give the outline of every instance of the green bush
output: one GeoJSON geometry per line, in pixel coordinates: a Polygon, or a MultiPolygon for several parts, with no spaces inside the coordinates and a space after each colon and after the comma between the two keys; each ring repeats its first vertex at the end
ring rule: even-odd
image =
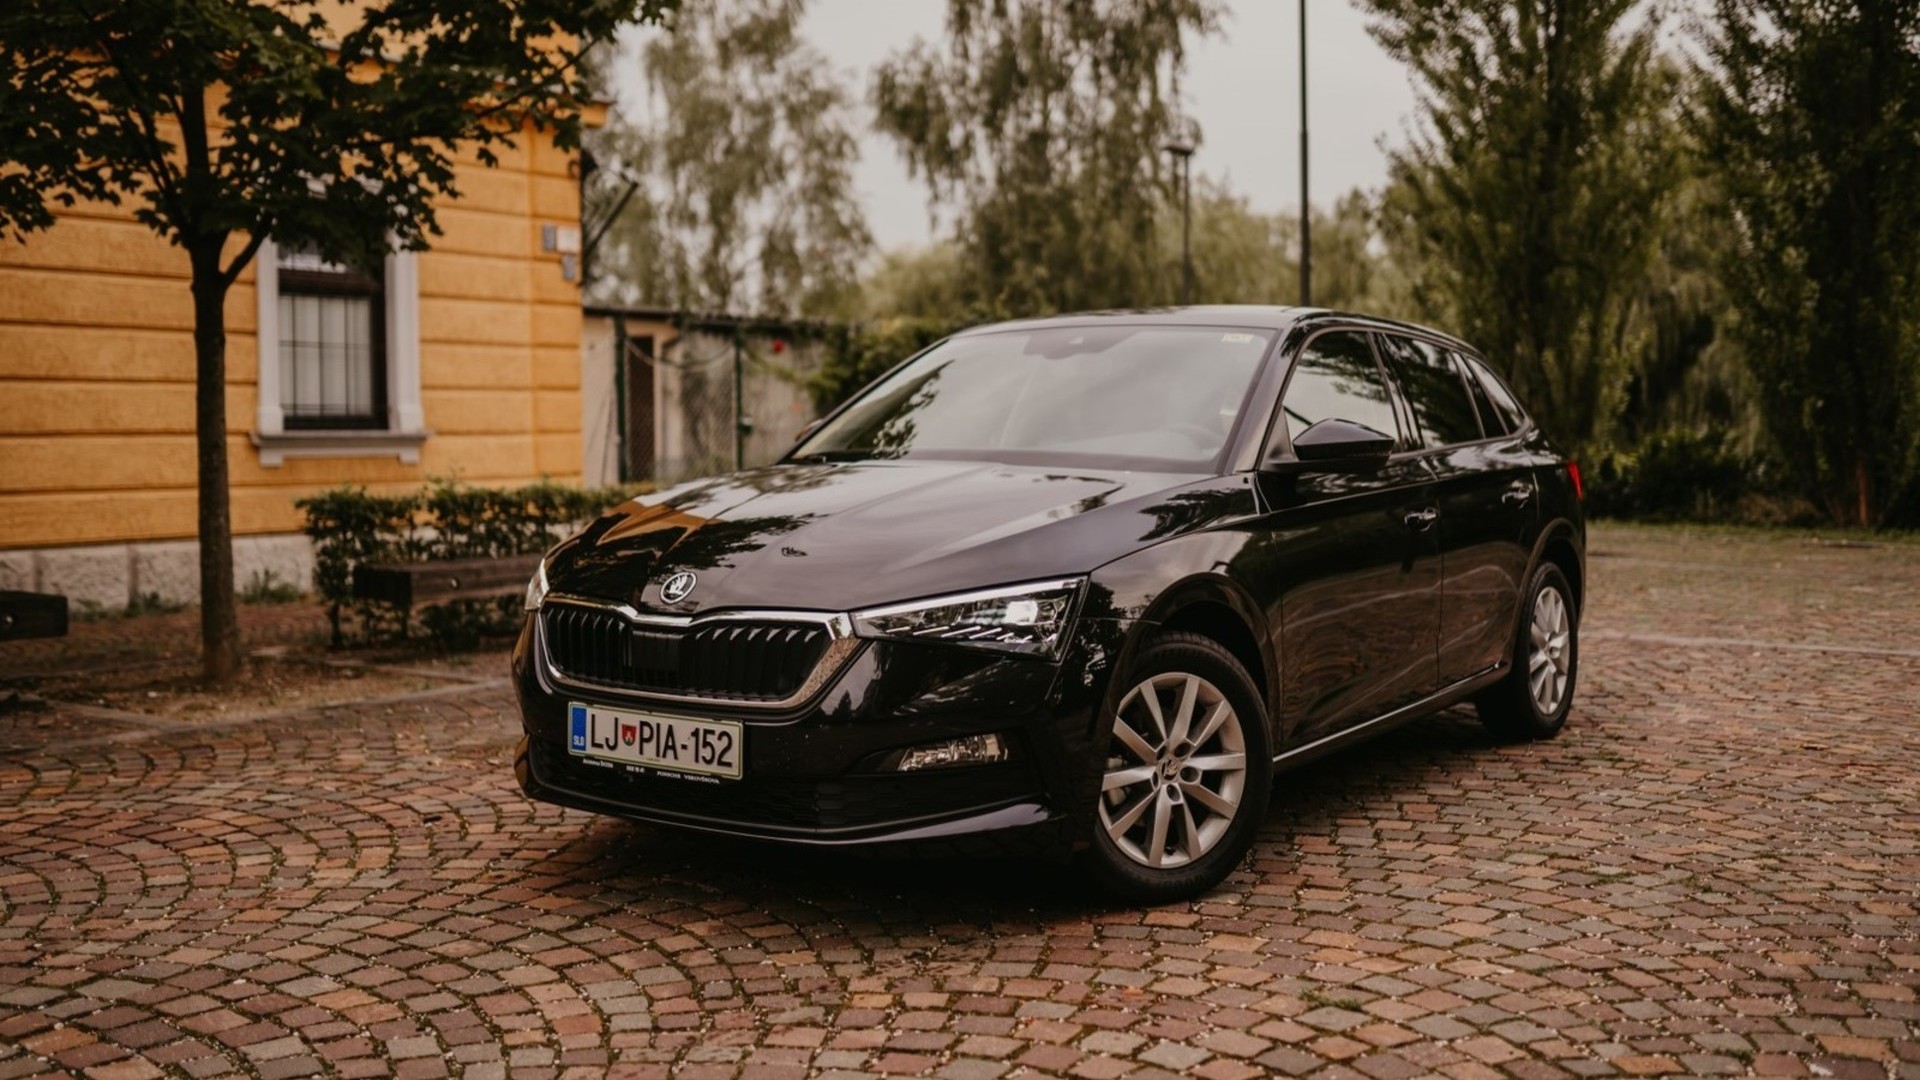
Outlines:
{"type": "Polygon", "coordinates": [[[251,604],[273,605],[293,603],[301,599],[305,594],[297,584],[282,580],[274,570],[254,570],[241,592],[241,600],[251,604]]]}
{"type": "Polygon", "coordinates": [[[824,415],[882,374],[966,324],[949,320],[918,317],[897,317],[846,328],[827,353],[821,369],[809,382],[808,389],[820,415],[824,415]]]}
{"type": "MultiPolygon", "coordinates": [[[[647,489],[643,486],[578,488],[545,481],[511,490],[477,487],[436,479],[416,493],[383,496],[349,484],[296,502],[307,518],[304,529],[315,547],[314,588],[328,612],[334,645],[408,636],[408,612],[386,604],[356,600],[352,594],[352,568],[361,563],[396,563],[542,553],[587,520],[647,489]]],[[[484,633],[510,631],[517,622],[518,598],[489,601],[458,601],[423,610],[421,622],[433,639],[455,647],[470,647],[484,633]]]]}
{"type": "Polygon", "coordinates": [[[1796,496],[1778,464],[1764,454],[1740,453],[1723,436],[1676,432],[1651,436],[1629,451],[1608,451],[1589,464],[1585,471],[1587,510],[1592,516],[1650,521],[1687,521],[1762,524],[1796,524],[1812,516],[1812,507],[1796,496]]]}

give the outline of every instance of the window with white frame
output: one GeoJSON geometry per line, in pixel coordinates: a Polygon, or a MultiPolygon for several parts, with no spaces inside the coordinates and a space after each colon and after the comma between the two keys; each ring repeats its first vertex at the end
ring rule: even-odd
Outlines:
{"type": "Polygon", "coordinates": [[[384,430],[388,425],[386,402],[386,323],[382,267],[366,270],[328,261],[311,252],[281,248],[278,254],[278,328],[279,394],[284,426],[291,430],[384,430]]]}
{"type": "Polygon", "coordinates": [[[396,456],[404,463],[418,463],[420,445],[427,436],[420,405],[418,342],[418,276],[413,252],[394,252],[369,269],[331,262],[311,252],[267,242],[262,246],[256,266],[259,355],[256,423],[252,437],[264,466],[278,466],[288,457],[396,456]]]}

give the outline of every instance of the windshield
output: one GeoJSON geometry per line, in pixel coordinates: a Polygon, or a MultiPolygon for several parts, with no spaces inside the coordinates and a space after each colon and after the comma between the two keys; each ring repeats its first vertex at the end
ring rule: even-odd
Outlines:
{"type": "Polygon", "coordinates": [[[1198,471],[1215,468],[1272,335],[1266,331],[1192,327],[1057,327],[986,334],[948,340],[887,377],[794,450],[792,460],[932,457],[1198,471]]]}

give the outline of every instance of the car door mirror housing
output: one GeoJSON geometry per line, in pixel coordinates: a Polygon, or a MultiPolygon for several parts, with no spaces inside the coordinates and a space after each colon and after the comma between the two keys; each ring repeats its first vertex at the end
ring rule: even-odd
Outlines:
{"type": "Polygon", "coordinates": [[[1338,419],[1326,419],[1312,425],[1292,439],[1293,457],[1269,461],[1265,471],[1289,473],[1318,472],[1364,472],[1376,470],[1385,465],[1395,445],[1395,437],[1354,422],[1338,419]]]}

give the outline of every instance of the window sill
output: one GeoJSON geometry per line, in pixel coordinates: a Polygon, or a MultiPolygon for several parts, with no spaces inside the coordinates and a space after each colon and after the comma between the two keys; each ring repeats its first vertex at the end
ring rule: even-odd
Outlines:
{"type": "Polygon", "coordinates": [[[420,445],[432,435],[431,431],[329,430],[300,430],[278,433],[250,432],[250,440],[259,450],[261,466],[269,468],[280,467],[288,458],[360,458],[394,456],[403,464],[416,465],[420,462],[420,445]]]}

